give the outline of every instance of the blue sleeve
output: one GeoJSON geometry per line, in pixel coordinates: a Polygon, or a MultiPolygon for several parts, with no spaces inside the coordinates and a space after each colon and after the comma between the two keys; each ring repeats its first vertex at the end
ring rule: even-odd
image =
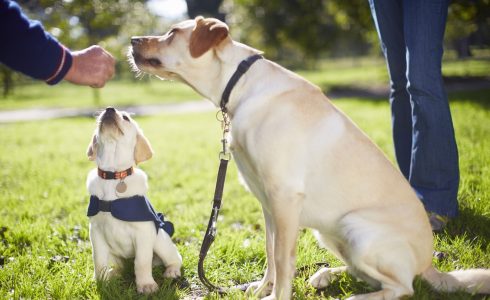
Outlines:
{"type": "Polygon", "coordinates": [[[72,57],[69,50],[59,43],[54,37],[47,33],[39,22],[29,20],[27,16],[23,14],[19,6],[15,2],[8,0],[0,0],[0,62],[13,69],[36,79],[44,80],[49,84],[55,84],[62,80],[72,65],[72,57]]]}

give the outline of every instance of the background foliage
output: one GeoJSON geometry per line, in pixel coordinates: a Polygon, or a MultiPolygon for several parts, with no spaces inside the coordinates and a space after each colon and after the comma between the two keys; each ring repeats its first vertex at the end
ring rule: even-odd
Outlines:
{"type": "MultiPolygon", "coordinates": [[[[291,68],[315,68],[319,59],[337,57],[375,55],[380,54],[376,32],[370,14],[368,0],[187,0],[188,16],[192,18],[198,15],[211,16],[227,22],[230,26],[233,37],[266,52],[267,57],[280,62],[291,68]]],[[[18,0],[29,16],[42,22],[47,30],[71,49],[81,49],[93,44],[99,44],[115,55],[118,60],[118,77],[131,77],[125,58],[130,37],[136,35],[163,34],[170,24],[176,21],[159,17],[147,7],[148,0],[18,0]]],[[[453,49],[460,58],[471,56],[473,48],[487,48],[490,44],[490,0],[453,0],[450,5],[447,26],[446,43],[449,49],[453,49]]],[[[4,98],[11,91],[13,84],[25,79],[0,65],[4,98]]]]}

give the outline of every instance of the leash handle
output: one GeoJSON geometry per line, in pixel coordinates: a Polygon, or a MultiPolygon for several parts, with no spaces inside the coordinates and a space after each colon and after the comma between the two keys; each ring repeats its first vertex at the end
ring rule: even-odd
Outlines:
{"type": "Polygon", "coordinates": [[[221,208],[223,192],[226,175],[228,160],[221,158],[219,168],[216,184],[211,214],[208,222],[208,226],[203,240],[199,256],[198,269],[198,275],[200,280],[207,289],[211,291],[218,291],[218,293],[223,294],[225,293],[224,289],[220,287],[215,285],[208,280],[205,275],[204,266],[204,261],[207,255],[208,250],[214,241],[217,233],[217,222],[220,208],[221,208]]]}

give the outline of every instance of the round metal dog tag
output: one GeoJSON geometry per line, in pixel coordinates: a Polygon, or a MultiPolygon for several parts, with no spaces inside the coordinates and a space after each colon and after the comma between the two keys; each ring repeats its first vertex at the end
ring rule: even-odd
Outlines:
{"type": "Polygon", "coordinates": [[[123,193],[127,190],[127,186],[124,181],[120,181],[116,186],[116,191],[119,193],[123,193]]]}

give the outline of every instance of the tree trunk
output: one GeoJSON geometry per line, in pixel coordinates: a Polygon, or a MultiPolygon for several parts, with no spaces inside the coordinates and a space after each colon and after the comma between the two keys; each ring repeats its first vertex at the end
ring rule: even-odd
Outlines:
{"type": "Polygon", "coordinates": [[[3,97],[5,98],[12,92],[13,88],[13,78],[12,80],[13,73],[10,69],[4,66],[0,66],[1,74],[2,74],[3,92],[3,97]]]}
{"type": "Polygon", "coordinates": [[[92,88],[93,94],[94,105],[97,107],[99,107],[101,103],[100,90],[101,89],[96,88],[92,88]]]}
{"type": "Polygon", "coordinates": [[[459,38],[454,40],[453,42],[453,46],[457,53],[457,56],[459,59],[471,57],[472,55],[471,51],[469,47],[469,38],[467,37],[462,37],[464,38],[459,38]]]}

